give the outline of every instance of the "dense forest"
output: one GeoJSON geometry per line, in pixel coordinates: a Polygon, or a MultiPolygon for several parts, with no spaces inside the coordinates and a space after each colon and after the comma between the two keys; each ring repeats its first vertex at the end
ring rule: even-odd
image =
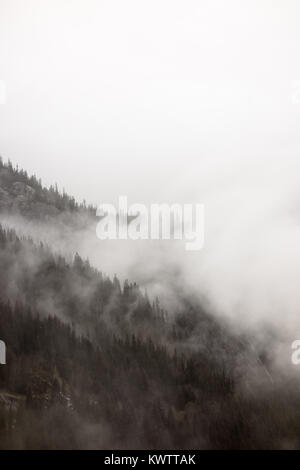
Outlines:
{"type": "MultiPolygon", "coordinates": [[[[71,260],[42,241],[37,242],[0,223],[0,337],[7,345],[7,364],[0,366],[0,448],[5,449],[134,449],[227,449],[300,448],[299,380],[272,371],[273,366],[263,346],[250,335],[234,332],[226,322],[212,316],[206,307],[192,298],[183,298],[176,310],[167,313],[157,298],[150,299],[146,291],[131,281],[120,282],[117,276],[110,278],[95,268],[76,252],[71,260]]],[[[59,218],[61,223],[78,226],[77,218],[92,220],[95,216],[93,207],[80,204],[56,187],[44,188],[38,179],[0,160],[0,214],[20,214],[29,220],[45,217],[50,225],[59,218]]]]}

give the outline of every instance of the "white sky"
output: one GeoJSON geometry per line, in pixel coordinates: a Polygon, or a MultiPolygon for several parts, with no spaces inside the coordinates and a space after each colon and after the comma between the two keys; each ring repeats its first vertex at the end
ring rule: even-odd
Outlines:
{"type": "Polygon", "coordinates": [[[181,184],[186,187],[210,168],[214,178],[218,178],[238,161],[238,165],[272,159],[271,165],[300,158],[300,92],[297,99],[294,82],[300,79],[300,4],[298,0],[73,0],[0,0],[0,79],[6,83],[7,101],[0,106],[0,154],[41,177],[46,184],[56,182],[79,198],[94,202],[115,200],[119,194],[127,194],[134,202],[166,199],[168,194],[175,193],[181,198],[181,184]]]}
{"type": "Polygon", "coordinates": [[[7,86],[7,102],[0,106],[0,154],[43,179],[46,184],[56,182],[78,198],[96,203],[116,201],[120,195],[127,195],[130,203],[168,202],[205,203],[206,214],[204,251],[189,254],[171,245],[136,244],[132,247],[112,244],[104,250],[95,236],[82,240],[81,252],[88,255],[96,265],[147,284],[168,282],[178,266],[187,285],[210,299],[216,311],[247,320],[260,318],[284,326],[288,319],[292,331],[300,330],[300,243],[300,0],[0,0],[0,78],[7,86]]]}

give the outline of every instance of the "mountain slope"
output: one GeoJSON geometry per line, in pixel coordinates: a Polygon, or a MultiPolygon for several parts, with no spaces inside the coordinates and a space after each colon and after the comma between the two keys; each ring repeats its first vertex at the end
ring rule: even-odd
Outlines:
{"type": "MultiPolygon", "coordinates": [[[[151,300],[136,284],[127,281],[122,285],[116,276],[110,279],[77,254],[71,259],[55,252],[53,248],[42,242],[38,243],[16,231],[0,224],[0,337],[7,344],[7,364],[0,367],[0,447],[49,449],[66,448],[141,448],[145,449],[222,448],[300,448],[299,434],[300,420],[298,409],[299,381],[290,377],[287,385],[285,375],[272,368],[267,352],[254,338],[232,332],[228,325],[210,315],[203,306],[190,298],[182,298],[176,309],[167,313],[161,307],[158,299],[151,300]]],[[[33,223],[46,219],[49,227],[59,220],[63,231],[66,226],[78,227],[78,215],[90,223],[94,217],[93,209],[78,204],[67,195],[62,195],[55,189],[46,189],[35,179],[23,172],[0,162],[0,211],[4,221],[7,214],[21,217],[33,223]]]]}

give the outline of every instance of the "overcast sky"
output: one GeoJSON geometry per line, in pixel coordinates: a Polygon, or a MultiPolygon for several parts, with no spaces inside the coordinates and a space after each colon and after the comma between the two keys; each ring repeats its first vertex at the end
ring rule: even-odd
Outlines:
{"type": "Polygon", "coordinates": [[[247,165],[282,165],[282,161],[299,159],[300,96],[294,88],[300,85],[300,4],[298,0],[126,0],[0,0],[0,79],[5,83],[7,94],[6,104],[0,105],[0,154],[41,177],[46,184],[56,182],[78,197],[95,203],[117,199],[119,194],[127,194],[133,201],[164,200],[175,193],[180,198],[195,197],[196,189],[191,186],[208,170],[217,180],[243,162],[247,165]],[[184,192],[189,185],[189,193],[184,192]]]}
{"type": "Polygon", "coordinates": [[[126,246],[111,243],[103,248],[95,234],[90,238],[82,237],[80,251],[105,270],[138,280],[142,285],[157,284],[166,292],[166,284],[180,273],[179,283],[208,298],[214,310],[247,321],[270,321],[281,329],[288,324],[292,332],[300,330],[300,243],[300,1],[295,0],[0,0],[0,99],[5,84],[7,93],[6,102],[0,105],[0,153],[30,172],[34,172],[48,185],[55,182],[81,200],[96,203],[117,201],[119,195],[128,195],[129,202],[196,202],[205,204],[205,243],[203,251],[189,253],[169,243],[154,245],[147,241],[126,246]]]}

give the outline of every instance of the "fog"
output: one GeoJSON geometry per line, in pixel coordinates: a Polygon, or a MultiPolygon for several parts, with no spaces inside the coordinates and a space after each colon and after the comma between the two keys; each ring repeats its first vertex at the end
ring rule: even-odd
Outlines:
{"type": "Polygon", "coordinates": [[[77,198],[96,204],[104,202],[117,203],[119,195],[127,195],[130,203],[205,203],[205,245],[202,251],[187,253],[179,242],[99,242],[95,233],[71,234],[68,242],[60,240],[56,233],[47,235],[58,249],[78,250],[106,272],[133,279],[170,300],[178,288],[206,299],[214,312],[237,320],[243,325],[267,323],[294,331],[300,328],[298,311],[300,292],[297,285],[300,272],[299,226],[300,192],[299,178],[300,64],[298,60],[300,41],[299,21],[300,7],[298,1],[177,1],[163,0],[150,2],[111,0],[96,1],[64,0],[0,0],[0,78],[6,86],[6,100],[0,107],[0,153],[41,178],[46,185],[56,182],[77,198]]]}

